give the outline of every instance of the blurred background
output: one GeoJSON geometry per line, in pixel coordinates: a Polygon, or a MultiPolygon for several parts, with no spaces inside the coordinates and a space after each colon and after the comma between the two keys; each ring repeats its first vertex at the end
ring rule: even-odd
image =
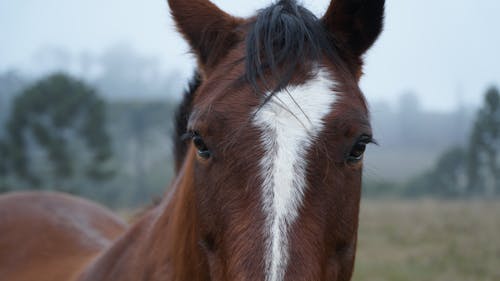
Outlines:
{"type": "MultiPolygon", "coordinates": [[[[354,280],[500,280],[500,94],[500,33],[500,2],[495,0],[468,1],[462,0],[387,0],[386,27],[380,39],[366,56],[365,74],[361,86],[370,103],[375,135],[379,145],[368,148],[366,159],[358,257],[354,280]]],[[[193,72],[195,61],[181,37],[176,33],[165,0],[109,0],[44,0],[0,0],[0,192],[34,189],[64,191],[96,200],[116,210],[128,212],[142,208],[158,198],[165,192],[173,176],[172,139],[173,113],[193,72]]],[[[237,16],[249,16],[272,0],[236,1],[212,0],[223,9],[237,16]]],[[[320,16],[329,4],[329,0],[303,0],[304,5],[320,16]]]]}

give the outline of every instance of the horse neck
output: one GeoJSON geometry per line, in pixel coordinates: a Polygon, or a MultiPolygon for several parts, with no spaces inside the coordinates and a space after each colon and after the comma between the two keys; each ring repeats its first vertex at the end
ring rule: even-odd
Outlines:
{"type": "Polygon", "coordinates": [[[204,281],[209,280],[208,275],[209,271],[205,257],[198,243],[199,232],[193,185],[194,151],[190,150],[178,175],[169,193],[159,205],[147,213],[122,236],[111,248],[98,258],[78,280],[84,281],[91,280],[146,280],[155,281],[159,280],[176,281],[204,281]]]}

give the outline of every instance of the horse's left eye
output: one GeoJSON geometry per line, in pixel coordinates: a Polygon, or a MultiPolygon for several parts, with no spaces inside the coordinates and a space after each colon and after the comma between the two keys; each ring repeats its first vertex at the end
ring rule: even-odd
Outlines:
{"type": "Polygon", "coordinates": [[[208,159],[211,157],[211,153],[207,146],[203,140],[202,137],[197,134],[195,134],[192,138],[193,143],[194,145],[197,149],[198,156],[204,159],[208,159]]]}
{"type": "Polygon", "coordinates": [[[363,156],[366,149],[367,144],[371,143],[373,139],[369,136],[365,135],[361,137],[360,137],[356,143],[352,148],[347,158],[348,162],[357,162],[363,159],[363,156]]]}

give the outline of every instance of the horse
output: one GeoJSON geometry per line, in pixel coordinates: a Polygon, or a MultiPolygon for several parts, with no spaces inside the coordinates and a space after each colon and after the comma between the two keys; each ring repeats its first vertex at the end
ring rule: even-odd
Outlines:
{"type": "Polygon", "coordinates": [[[188,42],[197,59],[197,74],[177,113],[175,152],[176,177],[160,202],[130,226],[99,205],[66,195],[50,193],[14,193],[0,197],[0,279],[12,281],[92,281],[113,280],[178,281],[313,280],[346,281],[352,278],[356,251],[363,162],[366,146],[373,141],[367,102],[358,85],[362,74],[363,56],[382,32],[385,0],[332,0],[324,16],[318,17],[294,0],[280,0],[260,10],[251,18],[234,17],[207,0],[168,0],[172,15],[180,32],[188,42]]]}

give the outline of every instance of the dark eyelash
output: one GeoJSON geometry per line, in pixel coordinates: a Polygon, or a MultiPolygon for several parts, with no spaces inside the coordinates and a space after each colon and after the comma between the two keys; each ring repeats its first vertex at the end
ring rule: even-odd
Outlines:
{"type": "Polygon", "coordinates": [[[373,144],[378,145],[378,143],[372,136],[368,135],[364,135],[360,137],[359,141],[363,141],[366,144],[371,144],[369,143],[373,144]]]}
{"type": "Polygon", "coordinates": [[[379,142],[375,139],[371,137],[370,138],[367,144],[373,144],[377,146],[379,146],[379,142]]]}
{"type": "Polygon", "coordinates": [[[181,136],[181,140],[184,141],[192,139],[196,134],[196,133],[192,131],[189,131],[185,133],[181,136]]]}

